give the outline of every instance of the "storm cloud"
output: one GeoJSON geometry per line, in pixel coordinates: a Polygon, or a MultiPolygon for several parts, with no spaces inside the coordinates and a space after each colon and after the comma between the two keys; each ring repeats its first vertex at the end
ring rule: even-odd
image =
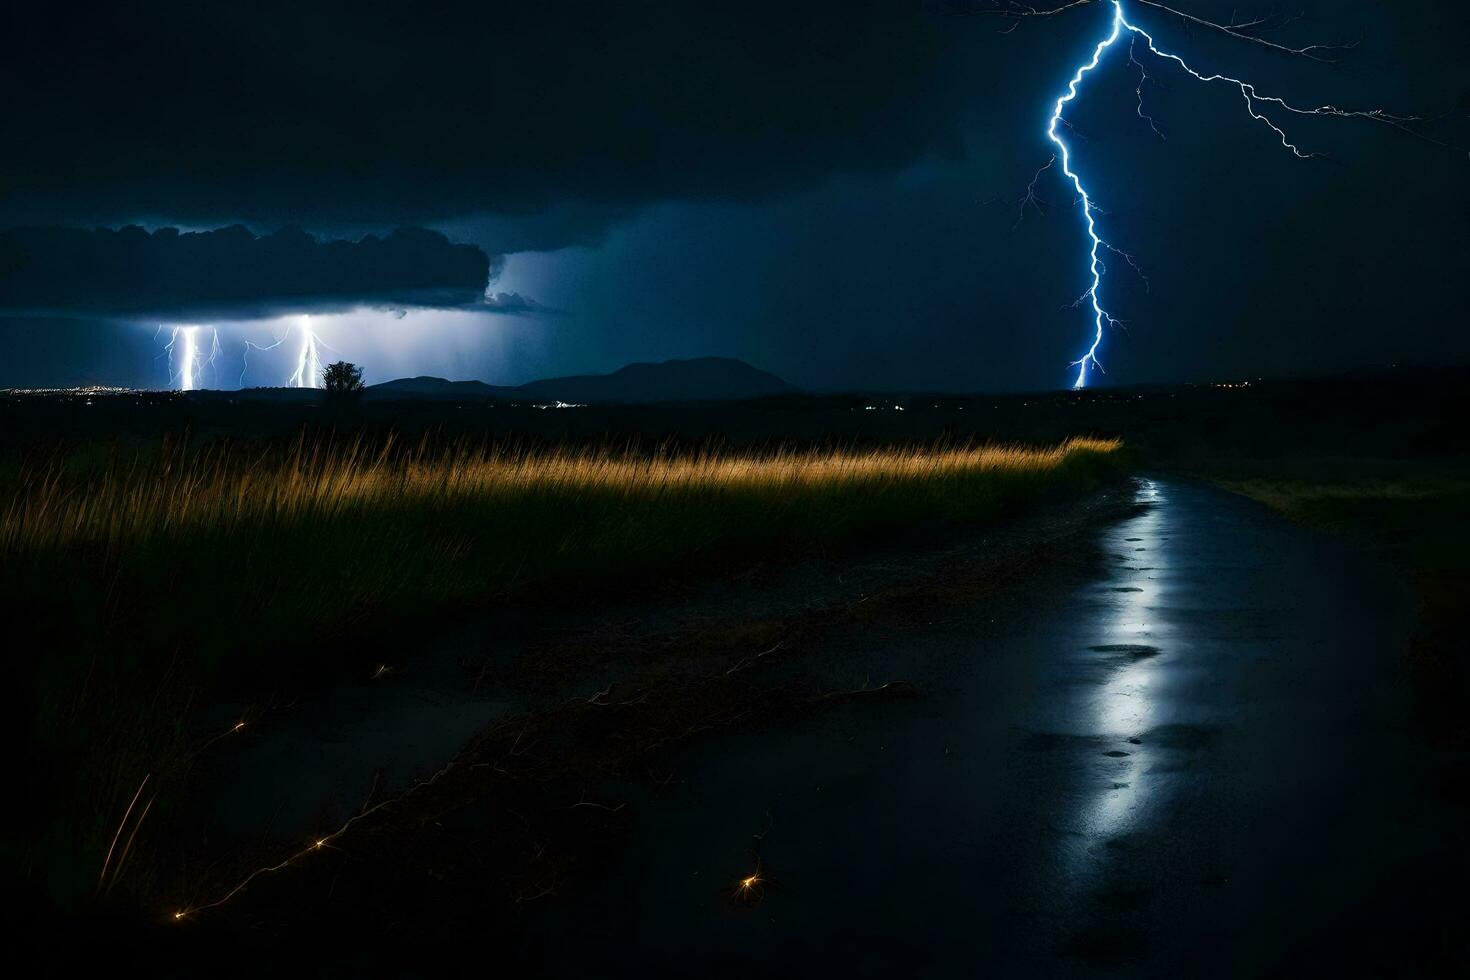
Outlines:
{"type": "MultiPolygon", "coordinates": [[[[178,319],[251,319],[291,312],[329,311],[360,306],[484,308],[500,312],[501,300],[486,301],[485,286],[498,262],[474,245],[452,244],[441,232],[402,228],[383,237],[368,235],[357,241],[322,241],[296,228],[258,237],[241,225],[211,231],[182,233],[171,226],[151,233],[135,225],[119,229],[20,228],[0,233],[0,312],[27,315],[157,316],[178,319]]],[[[515,312],[530,309],[523,301],[515,312]]]]}
{"type": "MultiPolygon", "coordinates": [[[[95,284],[74,260],[33,282],[0,282],[6,308],[52,310],[49,318],[0,314],[0,364],[14,384],[160,383],[152,337],[116,308],[221,306],[258,315],[368,302],[382,309],[321,324],[328,341],[373,369],[520,383],[532,377],[609,372],[629,362],[718,354],[742,357],[807,388],[1028,389],[1070,384],[1079,343],[1091,337],[1087,311],[1066,306],[1085,288],[1084,230],[1045,133],[1054,101],[1109,27],[1107,3],[1037,3],[1067,12],[1013,23],[992,16],[1001,0],[648,0],[633,5],[564,1],[154,3],[69,6],[18,2],[0,7],[0,133],[0,230],[18,225],[300,228],[351,242],[401,226],[429,227],[483,249],[496,296],[470,301],[485,316],[408,312],[427,302],[453,306],[469,293],[469,276],[426,287],[390,276],[291,279],[296,266],[240,284],[213,269],[208,290],[163,263],[143,292],[117,264],[95,284]],[[1028,186],[1045,207],[1017,212],[1028,186]]],[[[1115,256],[1104,289],[1127,330],[1110,331],[1102,351],[1109,384],[1323,373],[1376,363],[1444,362],[1468,356],[1459,285],[1470,257],[1465,154],[1365,120],[1276,116],[1314,158],[1293,157],[1226,85],[1198,85],[1172,63],[1131,60],[1115,49],[1067,109],[1077,162],[1107,212],[1101,230],[1146,270],[1146,283],[1115,256]]],[[[1293,102],[1424,116],[1424,131],[1456,148],[1470,146],[1462,39],[1470,32],[1470,3],[1300,0],[1272,37],[1290,46],[1355,37],[1336,68],[1282,55],[1136,2],[1133,17],[1204,72],[1229,72],[1293,102]]],[[[1232,0],[1188,0],[1175,6],[1193,16],[1230,20],[1232,0]]],[[[231,340],[272,336],[265,326],[239,325],[231,340]]]]}
{"type": "Polygon", "coordinates": [[[957,153],[956,113],[967,88],[953,73],[961,52],[947,19],[915,2],[693,3],[676,0],[621,4],[579,2],[381,5],[318,3],[201,4],[164,0],[140,5],[102,5],[81,16],[59,4],[11,4],[0,19],[8,54],[0,65],[0,128],[7,136],[0,162],[0,227],[17,224],[230,223],[340,231],[429,223],[475,212],[533,216],[562,205],[559,220],[538,231],[540,248],[584,240],[628,208],[671,198],[737,198],[807,184],[837,172],[888,172],[929,154],[957,153]]]}

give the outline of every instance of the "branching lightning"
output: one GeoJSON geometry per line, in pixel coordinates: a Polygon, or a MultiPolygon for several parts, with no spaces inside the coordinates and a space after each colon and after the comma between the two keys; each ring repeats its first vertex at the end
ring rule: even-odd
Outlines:
{"type": "Polygon", "coordinates": [[[242,389],[245,385],[245,380],[249,367],[248,358],[250,350],[269,351],[280,347],[286,338],[283,336],[271,344],[265,345],[256,344],[249,340],[245,340],[242,355],[242,367],[237,384],[242,389]]]}
{"type": "Polygon", "coordinates": [[[289,387],[304,388],[320,387],[323,371],[318,347],[319,343],[308,316],[302,316],[301,321],[301,329],[302,341],[295,369],[288,382],[289,387]]]}
{"type": "MultiPolygon", "coordinates": [[[[323,368],[320,350],[334,350],[319,338],[312,327],[309,314],[298,317],[298,332],[300,336],[300,345],[292,374],[287,378],[287,386],[298,388],[316,388],[322,385],[323,368]]],[[[239,384],[243,388],[248,368],[248,355],[251,350],[268,351],[281,347],[290,337],[288,332],[270,344],[262,345],[245,340],[239,384]]]]}
{"type": "Polygon", "coordinates": [[[1139,75],[1139,80],[1135,90],[1136,96],[1136,114],[1149,125],[1153,132],[1162,139],[1167,138],[1151,114],[1146,111],[1144,105],[1144,85],[1154,80],[1148,73],[1143,63],[1138,60],[1135,53],[1136,37],[1130,40],[1129,53],[1130,64],[1138,69],[1139,75]]]}
{"type": "MultiPolygon", "coordinates": [[[[170,384],[180,391],[192,391],[201,387],[207,370],[213,380],[216,376],[216,365],[221,353],[220,337],[217,327],[201,327],[197,325],[175,325],[170,328],[160,325],[154,338],[168,328],[169,339],[159,357],[168,359],[170,384]],[[201,330],[209,330],[207,351],[201,343],[201,330]]],[[[322,350],[339,353],[319,337],[314,329],[309,314],[296,317],[296,330],[289,329],[272,343],[260,344],[245,340],[242,355],[242,366],[238,381],[240,387],[244,387],[249,367],[250,351],[270,351],[282,347],[296,335],[298,345],[292,370],[285,382],[286,387],[305,388],[320,388],[323,384],[323,367],[322,350]]]]}
{"type": "Polygon", "coordinates": [[[1073,363],[1079,369],[1074,388],[1085,386],[1089,362],[1101,369],[1095,353],[1103,340],[1104,324],[1116,322],[1102,305],[1100,298],[1102,267],[1098,254],[1104,243],[1097,231],[1094,206],[1078,174],[1072,170],[1069,145],[1058,133],[1065,105],[1075,98],[1084,76],[1098,67],[1105,51],[1118,39],[1125,23],[1121,5],[1114,0],[1115,13],[1109,35],[1097,44],[1090,61],[1077,69],[1069,83],[1066,93],[1057,99],[1047,130],[1048,139],[1058,147],[1062,172],[1072,183],[1082,205],[1090,244],[1089,253],[1090,284],[1081,299],[1090,302],[1094,317],[1095,333],[1093,341],[1086,354],[1073,363]]]}
{"type": "MultiPolygon", "coordinates": [[[[1071,184],[1083,211],[1088,243],[1088,286],[1072,307],[1088,306],[1092,312],[1092,339],[1084,354],[1069,365],[1078,369],[1072,386],[1079,389],[1087,385],[1090,369],[1103,370],[1097,355],[1107,329],[1124,325],[1105,306],[1100,292],[1107,267],[1100,253],[1108,251],[1119,255],[1148,283],[1133,255],[1109,243],[1099,232],[1097,218],[1106,212],[1097,205],[1073,164],[1070,146],[1062,133],[1063,129],[1082,139],[1064,115],[1067,105],[1075,99],[1087,75],[1098,68],[1109,49],[1126,36],[1130,66],[1138,68],[1139,78],[1135,91],[1137,115],[1162,139],[1164,131],[1144,107],[1144,85],[1155,80],[1135,51],[1140,41],[1150,55],[1175,65],[1198,82],[1230,84],[1240,93],[1250,118],[1270,129],[1285,150],[1303,161],[1320,155],[1301,148],[1267,112],[1368,120],[1387,125],[1438,145],[1445,145],[1416,131],[1412,125],[1419,117],[1394,115],[1383,110],[1346,110],[1332,105],[1298,106],[1276,96],[1260,94],[1254,84],[1229,75],[1198,71],[1178,55],[1160,49],[1150,33],[1128,19],[1122,0],[1071,0],[1054,8],[1038,8],[1022,3],[1009,3],[996,12],[1013,19],[1011,30],[1025,17],[1051,17],[1098,1],[1113,6],[1107,34],[1096,43],[1090,59],[1075,69],[1064,93],[1056,99],[1046,129],[1047,138],[1057,149],[1057,154],[1036,172],[1021,202],[1019,222],[1028,206],[1040,210],[1036,189],[1037,181],[1059,158],[1061,172],[1071,184]]],[[[1324,62],[1332,62],[1332,52],[1350,48],[1353,44],[1316,44],[1294,48],[1262,38],[1253,32],[1269,26],[1264,19],[1218,23],[1199,18],[1152,0],[1137,0],[1141,4],[1191,24],[1216,30],[1240,40],[1283,53],[1324,62]]]]}
{"type": "MultiPolygon", "coordinates": [[[[217,376],[216,364],[222,352],[218,328],[193,325],[175,325],[170,328],[160,325],[154,338],[168,328],[170,336],[159,357],[168,359],[170,385],[181,391],[197,390],[203,384],[207,370],[212,380],[217,376]],[[208,330],[208,348],[201,344],[201,330],[208,330]]],[[[260,345],[246,339],[242,354],[242,366],[238,381],[240,387],[244,387],[249,367],[250,351],[270,351],[281,347],[291,340],[294,332],[299,342],[293,367],[285,382],[287,387],[304,388],[320,388],[323,384],[323,350],[339,353],[319,337],[314,329],[309,314],[296,317],[296,330],[288,330],[272,343],[260,345]]]]}
{"type": "Polygon", "coordinates": [[[179,325],[172,328],[169,342],[164,346],[164,351],[169,360],[170,382],[182,391],[191,391],[198,388],[206,368],[213,370],[220,352],[219,336],[216,328],[210,327],[210,345],[207,354],[200,348],[198,333],[201,328],[196,325],[179,325]]]}

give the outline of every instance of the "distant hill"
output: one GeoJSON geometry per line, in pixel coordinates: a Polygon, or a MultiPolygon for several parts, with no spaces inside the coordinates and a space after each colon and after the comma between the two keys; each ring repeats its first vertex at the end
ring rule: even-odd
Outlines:
{"type": "Polygon", "coordinates": [[[259,402],[294,404],[319,402],[325,397],[322,389],[310,388],[278,387],[251,387],[233,391],[225,389],[205,389],[186,392],[188,398],[202,400],[244,400],[259,402]]]}
{"type": "Polygon", "coordinates": [[[374,400],[401,399],[504,399],[583,404],[648,403],[690,401],[735,401],[795,392],[799,389],[781,379],[735,358],[711,357],[653,363],[633,363],[607,375],[583,375],[540,380],[513,387],[492,386],[478,381],[452,381],[431,377],[404,378],[368,387],[368,395],[374,400]]]}
{"type": "Polygon", "coordinates": [[[490,385],[477,380],[453,381],[431,376],[419,376],[412,378],[404,378],[369,386],[368,393],[378,398],[440,398],[459,399],[470,398],[483,399],[512,396],[517,389],[490,385]]]}
{"type": "Polygon", "coordinates": [[[517,389],[522,396],[580,403],[639,403],[681,401],[724,401],[748,399],[796,391],[795,387],[775,376],[734,358],[707,357],[658,363],[633,363],[607,375],[586,375],[548,379],[529,383],[517,389]]]}

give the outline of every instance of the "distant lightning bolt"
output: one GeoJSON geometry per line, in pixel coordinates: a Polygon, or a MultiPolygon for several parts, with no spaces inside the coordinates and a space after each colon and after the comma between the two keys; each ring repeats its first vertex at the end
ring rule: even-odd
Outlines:
{"type": "Polygon", "coordinates": [[[295,370],[288,382],[289,387],[304,388],[313,388],[320,386],[322,375],[322,365],[318,348],[319,341],[311,326],[309,316],[301,316],[302,345],[299,352],[295,370]]]}
{"type": "MultiPolygon", "coordinates": [[[[323,370],[320,352],[323,348],[338,353],[318,337],[312,326],[309,314],[298,317],[298,332],[300,336],[300,343],[294,368],[286,383],[288,387],[303,388],[321,387],[323,370]]],[[[239,384],[243,388],[248,367],[248,355],[251,350],[268,351],[281,347],[289,337],[289,332],[270,344],[260,345],[247,340],[244,347],[239,384]]]]}
{"type": "Polygon", "coordinates": [[[266,345],[258,345],[246,339],[242,353],[242,368],[238,381],[238,387],[244,388],[245,378],[249,368],[248,355],[251,350],[267,351],[279,348],[286,338],[283,336],[272,344],[266,345]]]}
{"type": "Polygon", "coordinates": [[[211,344],[209,354],[206,361],[207,366],[209,367],[213,376],[217,379],[216,364],[221,352],[219,334],[217,328],[211,326],[211,344]]]}
{"type": "Polygon", "coordinates": [[[179,376],[179,382],[182,390],[187,391],[194,389],[194,368],[197,355],[196,346],[196,339],[197,327],[191,326],[175,327],[174,334],[174,339],[170,341],[170,347],[182,337],[181,365],[179,376]]]}
{"type": "MultiPolygon", "coordinates": [[[[1099,255],[1103,249],[1120,255],[1142,277],[1142,271],[1130,253],[1118,249],[1100,236],[1096,218],[1103,213],[1072,166],[1070,147],[1059,131],[1060,127],[1076,133],[1063,115],[1066,105],[1074,100],[1086,76],[1099,67],[1105,53],[1125,34],[1129,35],[1129,62],[1140,70],[1140,79],[1136,89],[1138,115],[1162,138],[1163,134],[1155,120],[1143,108],[1143,85],[1152,78],[1134,53],[1135,42],[1141,40],[1152,55],[1173,63],[1199,82],[1228,84],[1238,89],[1250,117],[1268,128],[1294,157],[1305,160],[1319,155],[1302,149],[1288,137],[1286,131],[1266,114],[1267,108],[1298,115],[1364,119],[1388,125],[1424,139],[1409,124],[1418,121],[1416,117],[1394,115],[1378,109],[1363,111],[1345,110],[1331,105],[1300,107],[1278,97],[1261,94],[1253,84],[1229,75],[1199,72],[1177,55],[1160,49],[1151,34],[1126,19],[1122,0],[1105,0],[1114,7],[1108,34],[1097,43],[1089,60],[1076,68],[1065,91],[1055,102],[1045,135],[1057,147],[1062,171],[1075,190],[1084,215],[1087,236],[1089,285],[1073,306],[1088,305],[1092,312],[1092,340],[1085,353],[1069,365],[1078,369],[1072,387],[1081,388],[1087,384],[1090,368],[1103,370],[1097,356],[1107,328],[1123,325],[1102,305],[1101,288],[1106,266],[1099,255]]],[[[1238,32],[1254,24],[1220,25],[1198,21],[1244,40],[1322,61],[1317,54],[1330,46],[1314,45],[1304,49],[1289,49],[1238,32]]],[[[1079,0],[1051,10],[1025,9],[1011,16],[1048,16],[1085,4],[1088,0],[1079,0]]],[[[1048,161],[1032,180],[1020,207],[1023,217],[1028,204],[1037,207],[1036,181],[1053,161],[1048,161]]],[[[1151,1],[1147,5],[1193,22],[1198,19],[1151,1]]]]}
{"type": "Polygon", "coordinates": [[[210,328],[211,334],[210,346],[207,354],[200,349],[198,333],[201,328],[196,325],[179,325],[172,328],[169,342],[164,346],[164,351],[169,360],[170,380],[180,391],[190,391],[198,388],[206,368],[213,369],[220,353],[220,346],[217,328],[210,328]]]}

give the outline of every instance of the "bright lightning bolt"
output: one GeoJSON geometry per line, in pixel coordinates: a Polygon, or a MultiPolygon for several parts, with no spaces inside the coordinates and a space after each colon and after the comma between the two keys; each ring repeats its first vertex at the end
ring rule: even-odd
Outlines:
{"type": "Polygon", "coordinates": [[[304,388],[320,387],[323,370],[318,347],[319,341],[310,323],[310,317],[303,315],[300,322],[302,341],[295,369],[288,382],[289,387],[304,388]]]}
{"type": "MultiPolygon", "coordinates": [[[[301,339],[294,368],[286,383],[287,387],[302,388],[316,388],[322,386],[323,367],[320,354],[321,349],[337,352],[319,338],[312,326],[309,314],[298,317],[298,330],[301,339]]],[[[281,347],[289,337],[289,333],[269,344],[261,345],[245,340],[239,384],[243,388],[248,368],[248,355],[251,350],[268,351],[281,347]]]]}
{"type": "Polygon", "coordinates": [[[1104,324],[1116,321],[1104,310],[1099,296],[1101,284],[1101,264],[1097,253],[1105,244],[1097,232],[1094,205],[1077,173],[1071,169],[1070,148],[1057,132],[1065,105],[1075,98],[1084,76],[1098,67],[1104,52],[1117,40],[1125,24],[1121,4],[1114,0],[1115,13],[1109,35],[1097,44],[1090,61],[1076,70],[1065,93],[1057,99],[1047,130],[1048,139],[1058,147],[1062,172],[1072,183],[1082,204],[1090,246],[1089,259],[1090,284],[1083,296],[1092,306],[1095,331],[1093,341],[1087,352],[1072,364],[1079,368],[1074,387],[1081,388],[1086,384],[1088,363],[1102,369],[1095,354],[1103,338],[1104,324]]]}
{"type": "Polygon", "coordinates": [[[180,391],[189,391],[198,389],[205,368],[213,369],[220,352],[220,346],[217,328],[211,328],[211,341],[207,355],[200,349],[198,333],[201,327],[194,325],[181,325],[172,328],[169,342],[163,347],[170,364],[170,380],[180,391]]]}
{"type": "Polygon", "coordinates": [[[174,336],[176,341],[182,335],[181,367],[179,377],[181,389],[187,391],[194,389],[194,371],[197,354],[196,349],[196,341],[197,327],[191,326],[175,328],[174,336]]]}
{"type": "MultiPolygon", "coordinates": [[[[1122,0],[1105,0],[1114,7],[1108,34],[1096,44],[1090,60],[1076,68],[1065,91],[1055,102],[1045,135],[1057,147],[1062,172],[1074,188],[1083,210],[1087,232],[1089,285],[1073,306],[1088,304],[1092,312],[1092,340],[1085,353],[1069,365],[1078,369],[1073,388],[1086,386],[1090,368],[1103,370],[1097,356],[1107,328],[1122,325],[1104,306],[1100,292],[1106,269],[1099,252],[1106,249],[1123,257],[1136,272],[1143,276],[1132,255],[1110,244],[1098,233],[1097,218],[1102,212],[1072,166],[1070,148],[1058,128],[1072,129],[1063,116],[1066,105],[1074,100],[1086,76],[1099,67],[1105,53],[1127,34],[1129,41],[1129,62],[1140,70],[1140,79],[1136,89],[1137,113],[1162,139],[1163,132],[1143,107],[1143,85],[1152,78],[1134,53],[1135,42],[1142,41],[1152,55],[1172,63],[1200,82],[1229,84],[1239,90],[1249,117],[1267,127],[1294,157],[1305,160],[1319,155],[1302,150],[1264,111],[1269,108],[1292,114],[1364,119],[1385,124],[1418,136],[1410,125],[1416,117],[1397,116],[1378,109],[1363,111],[1346,110],[1330,105],[1307,107],[1294,105],[1281,98],[1261,94],[1252,83],[1228,75],[1199,72],[1178,55],[1159,49],[1152,35],[1127,19],[1122,0]]],[[[1290,50],[1238,32],[1251,24],[1211,25],[1241,39],[1320,60],[1315,54],[1326,45],[1290,50]]],[[[1037,207],[1036,181],[1053,161],[1048,161],[1031,181],[1020,209],[1023,217],[1028,204],[1037,207]]],[[[1084,0],[1049,10],[1026,9],[1011,16],[1047,16],[1084,4],[1084,0]]],[[[1146,3],[1168,13],[1195,20],[1159,3],[1146,3]]]]}

